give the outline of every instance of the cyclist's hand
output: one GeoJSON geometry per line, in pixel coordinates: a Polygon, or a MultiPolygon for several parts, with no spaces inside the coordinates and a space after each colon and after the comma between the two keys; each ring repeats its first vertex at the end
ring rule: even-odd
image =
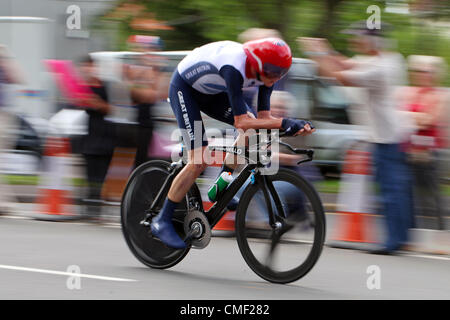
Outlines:
{"type": "Polygon", "coordinates": [[[287,135],[291,135],[294,136],[298,135],[305,136],[314,132],[316,130],[315,129],[311,122],[303,120],[300,120],[288,118],[284,118],[282,121],[282,127],[287,135]]]}

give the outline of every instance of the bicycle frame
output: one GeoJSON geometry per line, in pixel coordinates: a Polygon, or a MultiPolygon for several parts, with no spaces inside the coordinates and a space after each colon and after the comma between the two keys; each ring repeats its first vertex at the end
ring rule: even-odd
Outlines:
{"type": "Polygon", "coordinates": [[[222,196],[205,214],[212,228],[216,225],[225,214],[227,205],[242,187],[250,176],[250,175],[254,174],[254,182],[252,182],[260,185],[264,194],[269,215],[269,222],[271,226],[275,228],[278,221],[272,208],[272,204],[270,200],[270,195],[274,202],[280,217],[284,218],[286,217],[283,209],[281,201],[271,181],[264,175],[263,175],[256,169],[264,166],[259,162],[256,164],[250,164],[246,165],[239,175],[235,178],[227,188],[225,192],[222,196]]]}
{"type": "MultiPolygon", "coordinates": [[[[244,184],[253,172],[251,171],[257,168],[257,164],[249,164],[244,168],[239,176],[231,182],[226,191],[220,199],[208,210],[204,212],[212,229],[227,211],[225,209],[229,202],[244,184]]],[[[160,208],[167,195],[173,180],[184,167],[186,164],[180,161],[172,164],[172,170],[166,179],[164,183],[149,209],[149,212],[157,212],[156,208],[160,208]]]]}
{"type": "MultiPolygon", "coordinates": [[[[247,164],[238,176],[231,183],[227,188],[225,192],[218,201],[214,203],[212,207],[204,213],[212,229],[216,225],[225,214],[227,205],[237,193],[253,173],[254,179],[253,183],[258,183],[261,187],[265,197],[269,215],[269,222],[272,227],[276,229],[278,221],[286,217],[281,201],[271,181],[265,175],[261,175],[258,169],[265,166],[261,160],[258,156],[256,162],[247,164]],[[278,214],[279,215],[275,215],[272,207],[271,197],[274,201],[278,214]]],[[[157,212],[156,208],[161,207],[163,202],[166,197],[173,180],[184,167],[185,163],[181,160],[171,164],[171,171],[153,202],[149,210],[151,212],[157,212]]],[[[298,164],[312,160],[313,154],[313,150],[301,149],[294,149],[287,144],[279,142],[288,147],[294,152],[298,154],[306,154],[308,158],[298,162],[298,164]]],[[[236,148],[210,147],[212,151],[216,150],[231,153],[237,156],[241,156],[242,152],[236,148]]],[[[246,148],[244,158],[250,162],[248,148],[246,148]]],[[[272,142],[270,138],[266,145],[268,147],[272,142]]],[[[268,154],[270,158],[270,150],[268,154]]]]}
{"type": "Polygon", "coordinates": [[[255,164],[250,164],[245,167],[239,175],[231,183],[228,187],[225,192],[222,196],[209,210],[205,212],[205,214],[212,229],[226,213],[226,208],[228,204],[241,188],[245,183],[252,173],[252,170],[256,169],[257,165],[255,164]]]}

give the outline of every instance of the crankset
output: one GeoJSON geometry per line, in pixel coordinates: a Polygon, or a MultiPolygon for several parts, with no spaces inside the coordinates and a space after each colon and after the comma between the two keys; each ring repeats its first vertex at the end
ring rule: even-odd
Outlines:
{"type": "Polygon", "coordinates": [[[186,216],[184,220],[184,229],[186,236],[185,241],[190,241],[192,247],[198,249],[202,249],[206,247],[209,243],[211,239],[211,228],[207,219],[204,214],[200,211],[196,210],[190,210],[186,216]]]}

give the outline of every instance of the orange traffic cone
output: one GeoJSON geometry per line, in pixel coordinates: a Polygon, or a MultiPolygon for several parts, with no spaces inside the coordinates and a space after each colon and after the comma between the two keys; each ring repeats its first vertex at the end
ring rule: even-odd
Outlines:
{"type": "MultiPolygon", "coordinates": [[[[369,232],[369,219],[372,215],[369,213],[368,200],[370,185],[370,152],[365,150],[349,150],[347,153],[341,177],[341,181],[338,199],[338,221],[335,235],[332,239],[333,241],[359,243],[373,243],[373,237],[369,232]]],[[[338,244],[333,242],[332,246],[337,247],[342,247],[338,244]]]]}
{"type": "Polygon", "coordinates": [[[367,231],[365,231],[366,215],[361,213],[353,212],[340,212],[342,226],[338,229],[342,230],[342,233],[337,235],[334,239],[338,241],[355,242],[369,243],[374,242],[369,240],[370,238],[367,231]]]}
{"type": "Polygon", "coordinates": [[[215,226],[213,229],[214,230],[225,231],[234,231],[235,229],[235,211],[228,211],[215,226]]]}
{"type": "Polygon", "coordinates": [[[66,171],[67,167],[67,156],[71,153],[69,139],[56,137],[51,137],[47,139],[43,158],[44,169],[40,179],[40,184],[36,201],[38,214],[35,218],[41,220],[61,221],[75,218],[77,215],[73,213],[74,206],[72,202],[70,185],[67,181],[66,171]]]}
{"type": "MultiPolygon", "coordinates": [[[[222,231],[233,232],[235,229],[235,212],[233,211],[228,211],[219,221],[215,226],[214,225],[213,231],[222,231]]],[[[212,207],[213,203],[206,201],[203,202],[203,207],[205,211],[210,209],[212,207]]]]}

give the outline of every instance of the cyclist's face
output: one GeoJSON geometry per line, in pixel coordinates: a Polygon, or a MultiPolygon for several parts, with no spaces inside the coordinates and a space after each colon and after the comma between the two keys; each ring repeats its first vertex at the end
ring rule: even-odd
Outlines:
{"type": "Polygon", "coordinates": [[[260,74],[260,79],[264,84],[267,87],[272,87],[279,79],[280,81],[280,77],[273,78],[265,77],[264,75],[260,74]]]}

